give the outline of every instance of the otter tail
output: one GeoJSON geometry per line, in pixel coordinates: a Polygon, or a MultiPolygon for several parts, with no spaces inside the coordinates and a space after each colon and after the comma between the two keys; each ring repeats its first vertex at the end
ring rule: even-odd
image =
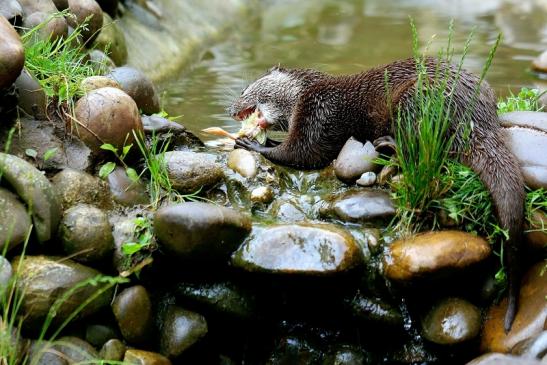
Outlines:
{"type": "Polygon", "coordinates": [[[472,153],[463,161],[470,166],[479,176],[490,192],[498,221],[501,227],[508,231],[509,237],[503,244],[504,258],[508,276],[508,305],[505,317],[504,328],[506,332],[510,330],[517,311],[520,282],[520,271],[519,248],[521,240],[525,198],[524,183],[521,171],[516,158],[506,145],[500,131],[498,131],[474,138],[470,149],[472,153]]]}

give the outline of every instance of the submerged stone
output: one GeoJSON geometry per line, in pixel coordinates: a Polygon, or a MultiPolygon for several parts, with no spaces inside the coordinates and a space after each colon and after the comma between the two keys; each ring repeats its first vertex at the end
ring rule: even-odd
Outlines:
{"type": "Polygon", "coordinates": [[[163,320],[162,332],[160,336],[160,343],[161,353],[170,358],[175,358],[179,356],[186,350],[207,334],[208,329],[207,322],[203,316],[197,313],[186,310],[176,306],[171,306],[167,311],[163,320]]]}
{"type": "Polygon", "coordinates": [[[234,254],[232,260],[233,265],[249,271],[256,271],[286,274],[326,275],[345,272],[363,263],[362,250],[351,234],[333,225],[324,224],[318,225],[293,225],[282,225],[263,229],[251,236],[234,254]]]}

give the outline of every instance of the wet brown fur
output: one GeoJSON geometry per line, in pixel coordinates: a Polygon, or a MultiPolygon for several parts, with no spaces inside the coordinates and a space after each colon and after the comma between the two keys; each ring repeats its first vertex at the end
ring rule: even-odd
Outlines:
{"type": "MultiPolygon", "coordinates": [[[[268,85],[256,88],[243,96],[232,105],[232,115],[244,105],[249,105],[255,102],[266,102],[273,97],[275,106],[288,117],[288,138],[276,147],[265,147],[239,141],[238,146],[259,152],[272,161],[284,165],[302,169],[311,169],[325,167],[335,158],[348,138],[352,136],[361,141],[374,140],[380,137],[393,134],[393,122],[390,111],[394,107],[412,111],[416,80],[415,59],[407,59],[376,68],[355,75],[333,76],[311,70],[298,70],[272,69],[290,76],[290,82],[285,88],[277,86],[276,90],[268,90],[268,85]],[[299,91],[297,100],[283,98],[287,90],[297,85],[299,91]],[[389,97],[386,91],[386,70],[387,74],[389,97]]],[[[456,79],[457,71],[454,66],[429,58],[426,62],[428,73],[432,78],[439,69],[449,75],[450,86],[457,82],[454,95],[453,116],[448,133],[455,134],[454,147],[462,162],[472,168],[490,191],[500,226],[509,232],[509,240],[504,243],[505,258],[509,272],[509,303],[505,320],[505,329],[509,331],[516,312],[519,283],[519,247],[522,230],[524,203],[524,185],[521,172],[515,158],[504,142],[497,115],[495,95],[486,82],[482,82],[477,95],[476,91],[480,81],[477,77],[464,71],[456,79]],[[471,120],[473,127],[467,142],[461,124],[471,120]]]]}

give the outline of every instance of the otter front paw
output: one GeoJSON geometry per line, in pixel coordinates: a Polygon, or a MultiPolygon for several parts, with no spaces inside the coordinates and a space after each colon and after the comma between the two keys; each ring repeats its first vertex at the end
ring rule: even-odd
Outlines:
{"type": "Polygon", "coordinates": [[[240,137],[235,140],[235,148],[240,148],[245,149],[250,151],[254,151],[259,153],[263,153],[267,148],[263,146],[255,140],[253,140],[247,137],[240,137]]]}

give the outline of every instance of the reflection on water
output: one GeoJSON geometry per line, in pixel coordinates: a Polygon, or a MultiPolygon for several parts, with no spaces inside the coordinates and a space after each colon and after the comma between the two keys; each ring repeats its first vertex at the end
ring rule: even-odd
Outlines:
{"type": "Polygon", "coordinates": [[[487,79],[499,95],[506,94],[509,88],[514,89],[524,86],[543,87],[527,71],[531,60],[540,52],[547,48],[547,0],[480,0],[351,0],[347,1],[329,0],[273,0],[260,2],[261,8],[254,10],[251,17],[242,18],[236,29],[227,32],[225,40],[211,47],[203,56],[202,61],[160,87],[164,92],[164,107],[172,115],[182,115],[181,122],[194,132],[210,126],[221,126],[234,133],[240,126],[228,117],[224,109],[250,81],[270,67],[278,63],[288,67],[310,67],[333,73],[352,73],[411,55],[411,38],[408,16],[415,18],[423,46],[435,35],[430,47],[430,53],[434,54],[446,41],[450,19],[454,19],[456,52],[460,51],[469,33],[474,29],[474,41],[465,62],[465,68],[479,74],[490,47],[500,31],[504,37],[487,79]]]}

